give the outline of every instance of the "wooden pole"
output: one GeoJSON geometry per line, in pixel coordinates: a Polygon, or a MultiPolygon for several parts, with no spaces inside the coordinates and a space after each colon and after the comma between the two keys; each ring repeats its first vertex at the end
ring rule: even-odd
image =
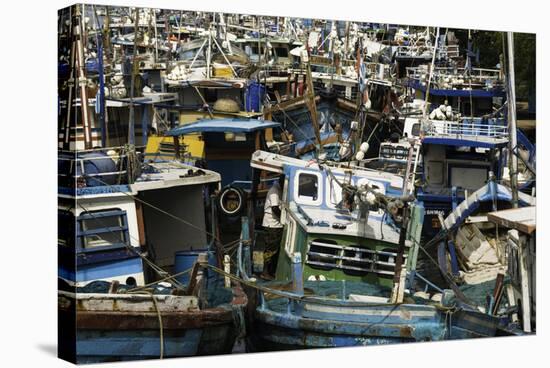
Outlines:
{"type": "Polygon", "coordinates": [[[517,156],[515,151],[517,147],[516,112],[515,79],[514,60],[514,49],[513,32],[507,32],[508,54],[508,120],[509,140],[509,144],[508,148],[509,152],[509,162],[510,182],[512,193],[512,206],[516,209],[518,206],[518,181],[517,177],[518,167],[518,163],[517,156]]]}
{"type": "MultiPolygon", "coordinates": [[[[99,90],[96,96],[96,100],[99,99],[99,112],[98,116],[100,124],[101,134],[101,146],[106,148],[107,144],[107,134],[106,130],[105,109],[105,80],[104,76],[103,43],[103,36],[96,36],[97,44],[98,72],[99,86],[99,90]]],[[[99,22],[99,18],[95,8],[92,4],[92,11],[95,19],[96,35],[101,31],[99,22]]]]}
{"type": "Polygon", "coordinates": [[[150,9],[153,13],[153,22],[155,41],[155,57],[154,59],[156,65],[158,62],[158,39],[157,22],[156,13],[154,9],[150,9]]]}
{"type": "Polygon", "coordinates": [[[308,60],[307,67],[307,75],[306,82],[307,80],[306,102],[311,115],[312,122],[317,143],[319,146],[319,154],[323,151],[319,125],[315,100],[315,97],[310,65],[308,60]]]}
{"type": "Polygon", "coordinates": [[[210,66],[211,68],[211,25],[208,29],[208,44],[206,60],[206,75],[207,79],[210,79],[211,75],[210,66]]]}
{"type": "Polygon", "coordinates": [[[391,298],[392,303],[402,303],[404,296],[404,287],[406,275],[406,267],[404,267],[404,255],[406,248],[405,244],[409,219],[409,211],[408,204],[405,204],[405,206],[403,209],[403,218],[401,228],[400,227],[399,246],[397,256],[395,263],[395,272],[393,280],[394,283],[391,298]]]}
{"type": "Polygon", "coordinates": [[[83,14],[80,14],[80,9],[76,7],[75,17],[74,34],[76,46],[76,56],[77,54],[76,62],[78,73],[78,84],[80,88],[80,96],[82,119],[82,123],[84,130],[84,139],[85,149],[92,149],[91,135],[90,118],[89,113],[87,92],[86,88],[87,84],[87,79],[85,71],[83,36],[83,22],[82,20],[83,14]]]}
{"type": "MultiPolygon", "coordinates": [[[[435,59],[437,51],[438,41],[440,32],[440,28],[438,27],[437,26],[436,31],[435,42],[433,51],[432,60],[430,66],[428,81],[426,88],[425,99],[425,103],[423,107],[423,120],[427,120],[427,109],[430,91],[431,86],[431,82],[434,70],[435,63],[435,59]]],[[[429,34],[429,26],[428,28],[428,36],[429,34]]]]}
{"type": "Polygon", "coordinates": [[[134,44],[131,75],[130,96],[129,116],[128,139],[128,144],[133,145],[135,144],[135,133],[134,129],[135,125],[134,97],[135,89],[135,83],[136,71],[138,66],[137,59],[137,49],[138,47],[137,42],[138,38],[139,16],[139,8],[136,7],[135,19],[134,28],[134,44]]]}
{"type": "Polygon", "coordinates": [[[71,45],[70,62],[69,66],[70,70],[69,85],[67,104],[67,112],[64,133],[63,149],[67,150],[70,149],[70,142],[71,114],[73,107],[73,101],[74,78],[75,74],[74,71],[76,67],[76,42],[74,38],[74,33],[75,27],[73,23],[73,17],[71,16],[70,36],[72,40],[71,45]]]}
{"type": "Polygon", "coordinates": [[[519,236],[519,233],[516,231],[518,242],[518,247],[519,265],[521,288],[522,314],[523,330],[528,333],[532,331],[531,326],[531,301],[529,283],[529,270],[527,258],[527,245],[524,236],[519,236]]]}
{"type": "MultiPolygon", "coordinates": [[[[292,266],[292,280],[293,292],[303,297],[304,293],[303,269],[301,253],[299,252],[293,253],[291,258],[292,266]]],[[[292,300],[292,304],[295,314],[301,314],[303,309],[301,302],[297,300],[292,300]]],[[[345,295],[345,291],[343,294],[345,295]]]]}

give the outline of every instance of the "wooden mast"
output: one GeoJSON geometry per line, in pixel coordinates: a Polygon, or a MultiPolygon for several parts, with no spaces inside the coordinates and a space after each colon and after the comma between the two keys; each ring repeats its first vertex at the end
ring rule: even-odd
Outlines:
{"type": "Polygon", "coordinates": [[[310,112],[315,135],[317,143],[319,146],[319,154],[323,151],[318,120],[313,83],[311,74],[311,70],[309,56],[309,45],[307,45],[306,50],[308,57],[306,63],[306,80],[307,86],[305,96],[305,101],[310,112]]]}
{"type": "Polygon", "coordinates": [[[516,155],[517,143],[516,116],[515,76],[514,65],[514,47],[513,32],[507,32],[508,56],[508,106],[508,119],[509,141],[508,152],[509,150],[509,160],[510,184],[512,192],[512,204],[514,208],[518,208],[518,180],[517,176],[518,166],[517,153],[516,155]]]}
{"type": "Polygon", "coordinates": [[[134,97],[135,91],[135,82],[136,72],[138,68],[139,64],[137,62],[138,35],[139,19],[139,8],[136,7],[134,27],[134,44],[131,75],[130,92],[129,120],[128,135],[128,145],[134,145],[135,135],[134,127],[135,127],[134,97]]]}
{"type": "MultiPolygon", "coordinates": [[[[82,122],[84,133],[84,141],[85,149],[91,149],[92,145],[90,121],[87,92],[86,88],[87,86],[87,79],[85,69],[83,37],[83,23],[82,19],[83,15],[80,11],[80,9],[77,5],[75,8],[75,15],[73,24],[74,28],[74,41],[75,45],[72,49],[76,51],[76,60],[75,60],[78,78],[78,84],[80,88],[80,98],[82,122]]],[[[70,100],[68,107],[69,108],[72,103],[70,100]]]]}

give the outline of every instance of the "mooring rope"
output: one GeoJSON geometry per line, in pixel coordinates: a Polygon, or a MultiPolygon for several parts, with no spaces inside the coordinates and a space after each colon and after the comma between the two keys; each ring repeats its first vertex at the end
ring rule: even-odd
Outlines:
{"type": "Polygon", "coordinates": [[[157,314],[157,316],[159,323],[159,338],[160,348],[159,359],[163,359],[164,355],[164,329],[163,325],[161,312],[157,301],[153,292],[144,290],[144,291],[135,292],[130,290],[126,292],[130,294],[141,295],[150,295],[157,314]]]}

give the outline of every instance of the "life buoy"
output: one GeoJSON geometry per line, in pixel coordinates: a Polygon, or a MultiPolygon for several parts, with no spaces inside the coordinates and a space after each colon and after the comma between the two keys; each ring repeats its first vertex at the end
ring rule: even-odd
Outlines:
{"type": "Polygon", "coordinates": [[[240,215],[245,209],[246,197],[246,193],[240,188],[232,186],[228,186],[220,190],[222,191],[218,194],[217,203],[218,207],[222,215],[228,217],[236,217],[240,215]]]}

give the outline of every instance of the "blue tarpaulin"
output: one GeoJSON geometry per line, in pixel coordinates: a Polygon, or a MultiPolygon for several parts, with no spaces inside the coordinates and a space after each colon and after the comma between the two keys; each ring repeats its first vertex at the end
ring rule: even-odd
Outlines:
{"type": "Polygon", "coordinates": [[[280,127],[280,124],[272,121],[266,120],[227,118],[223,119],[205,119],[178,127],[166,132],[166,136],[178,136],[193,133],[216,132],[220,132],[247,133],[268,128],[280,127]]]}

